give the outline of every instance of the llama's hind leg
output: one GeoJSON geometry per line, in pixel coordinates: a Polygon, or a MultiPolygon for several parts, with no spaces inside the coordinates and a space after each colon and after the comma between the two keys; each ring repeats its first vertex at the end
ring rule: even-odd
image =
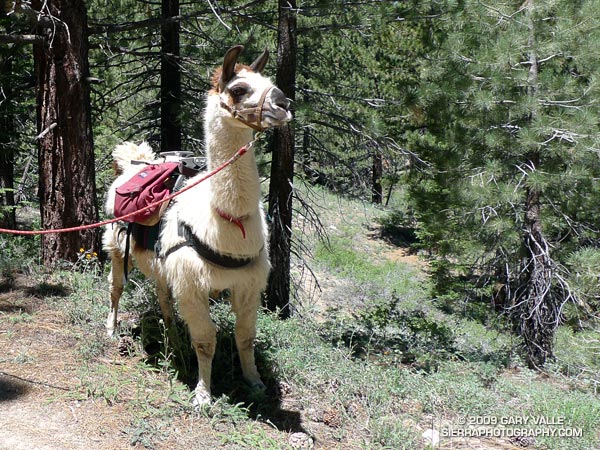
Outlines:
{"type": "Polygon", "coordinates": [[[174,322],[174,317],[172,305],[172,298],[168,287],[165,281],[157,278],[156,287],[157,295],[161,311],[166,328],[169,330],[174,322]]]}
{"type": "Polygon", "coordinates": [[[244,293],[232,293],[231,304],[236,317],[235,333],[235,337],[243,375],[247,383],[254,389],[264,391],[266,388],[262,381],[256,366],[255,361],[254,343],[256,335],[257,312],[260,301],[260,293],[254,293],[250,294],[244,293]]]}
{"type": "MultiPolygon", "coordinates": [[[[124,258],[120,253],[112,252],[111,257],[112,262],[111,269],[108,279],[111,286],[110,293],[111,306],[106,323],[106,328],[108,336],[114,336],[117,328],[118,305],[123,292],[125,275],[124,258]]],[[[131,257],[128,266],[131,267],[131,257]]]]}
{"type": "Polygon", "coordinates": [[[174,317],[172,298],[170,291],[166,282],[162,279],[157,279],[156,287],[157,295],[166,331],[171,348],[177,353],[181,352],[181,344],[174,317]]]}
{"type": "Polygon", "coordinates": [[[198,383],[195,389],[195,394],[194,405],[199,406],[210,403],[211,397],[211,382],[212,362],[216,347],[216,327],[210,318],[208,294],[185,297],[178,297],[179,308],[181,315],[188,327],[190,334],[192,344],[196,353],[198,363],[199,375],[198,383]]]}

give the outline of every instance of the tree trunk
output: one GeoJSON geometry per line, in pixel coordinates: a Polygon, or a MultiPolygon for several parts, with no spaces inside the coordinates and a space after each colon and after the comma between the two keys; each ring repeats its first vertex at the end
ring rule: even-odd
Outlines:
{"type": "MultiPolygon", "coordinates": [[[[279,309],[279,317],[286,318],[291,315],[290,300],[290,258],[292,230],[292,202],[294,167],[294,154],[295,144],[293,127],[289,124],[275,130],[269,195],[269,214],[272,219],[270,242],[270,255],[273,268],[270,277],[267,292],[267,308],[272,311],[279,309]]],[[[276,84],[291,101],[295,98],[296,58],[296,0],[279,0],[279,24],[277,66],[276,84]]]]}
{"type": "MultiPolygon", "coordinates": [[[[8,47],[4,46],[0,48],[0,85],[2,89],[0,96],[0,227],[14,229],[16,225],[14,183],[14,165],[16,133],[15,126],[15,113],[13,93],[13,86],[15,74],[13,74],[13,61],[14,55],[8,47]]],[[[11,5],[4,2],[0,6],[0,13],[4,19],[3,23],[7,34],[13,31],[12,21],[6,17],[11,5]]]]}
{"type": "Polygon", "coordinates": [[[161,55],[161,89],[160,93],[161,115],[161,151],[174,151],[181,150],[182,138],[181,115],[181,76],[179,62],[180,49],[179,36],[180,27],[179,23],[171,18],[179,15],[179,0],[162,0],[162,17],[161,34],[162,38],[161,55]]]}
{"type": "MultiPolygon", "coordinates": [[[[38,33],[44,37],[44,42],[34,45],[38,133],[39,187],[41,221],[43,229],[55,229],[92,223],[98,220],[98,211],[96,201],[95,172],[90,103],[87,27],[87,17],[83,0],[38,0],[32,4],[35,9],[42,12],[37,23],[38,33]]],[[[99,231],[95,229],[82,232],[43,235],[41,246],[44,265],[52,266],[61,260],[77,260],[80,248],[97,250],[99,245],[99,231]]]]}
{"type": "Polygon", "coordinates": [[[549,253],[549,247],[542,233],[540,193],[531,188],[527,190],[526,199],[524,249],[525,255],[519,292],[517,297],[519,329],[524,345],[528,364],[530,368],[541,368],[553,354],[553,347],[554,333],[559,321],[559,304],[552,286],[552,280],[554,276],[554,265],[549,253]]]}
{"type": "MultiPolygon", "coordinates": [[[[525,209],[524,213],[523,264],[516,296],[518,329],[523,340],[528,364],[531,368],[541,368],[553,354],[553,343],[554,333],[559,321],[559,310],[558,299],[553,291],[552,282],[555,270],[554,263],[549,253],[549,246],[543,234],[541,218],[542,214],[541,192],[531,186],[526,189],[525,209]]],[[[537,102],[538,79],[539,71],[533,17],[533,0],[528,0],[526,5],[528,9],[529,47],[529,61],[530,65],[527,94],[537,102]]],[[[541,163],[541,155],[537,148],[528,152],[527,170],[531,173],[537,171],[541,163]]],[[[530,124],[537,118],[537,110],[534,106],[529,118],[530,124]]]]}
{"type": "Polygon", "coordinates": [[[3,89],[3,98],[0,102],[0,227],[14,229],[16,225],[14,183],[14,149],[16,137],[15,132],[14,114],[11,79],[12,75],[12,59],[8,52],[1,52],[5,53],[0,59],[0,75],[1,85],[3,89]]]}
{"type": "Polygon", "coordinates": [[[383,200],[382,180],[383,170],[383,164],[382,155],[379,153],[375,153],[373,156],[372,171],[372,203],[377,204],[381,204],[383,200]]]}

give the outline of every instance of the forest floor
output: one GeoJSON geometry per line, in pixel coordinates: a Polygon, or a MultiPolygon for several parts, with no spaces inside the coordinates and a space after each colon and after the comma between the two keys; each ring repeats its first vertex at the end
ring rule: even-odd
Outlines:
{"type": "MultiPolygon", "coordinates": [[[[157,448],[164,449],[195,448],[209,449],[218,448],[364,448],[360,443],[362,430],[345,431],[345,438],[335,437],[342,427],[335,411],[325,398],[323,404],[313,401],[311,409],[305,409],[291,392],[282,392],[280,385],[272,389],[280,404],[266,417],[258,418],[248,427],[246,436],[235,436],[244,432],[235,418],[231,420],[220,416],[244,414],[227,404],[222,412],[196,413],[185,406],[173,409],[173,397],[176,403],[188,401],[183,391],[172,392],[172,375],[145,364],[142,350],[132,355],[119,353],[116,341],[106,341],[98,328],[89,336],[90,328],[77,323],[65,309],[71,301],[70,282],[43,275],[34,277],[19,271],[6,278],[0,288],[0,346],[3,350],[0,364],[0,450],[32,450],[157,448]],[[86,347],[95,339],[102,348],[100,353],[86,347]],[[162,401],[172,403],[169,408],[161,408],[162,401]],[[258,435],[254,447],[252,434],[258,435]],[[175,413],[170,418],[161,416],[175,413]]],[[[335,295],[337,283],[328,278],[322,291],[335,295]]],[[[398,260],[412,257],[390,249],[389,257],[398,260]]],[[[315,304],[323,302],[322,296],[315,304]]]]}
{"type": "MultiPolygon", "coordinates": [[[[0,448],[8,450],[54,449],[127,448],[130,440],[118,430],[127,425],[123,409],[119,404],[109,405],[106,401],[86,400],[87,394],[82,389],[80,378],[82,360],[73,334],[77,332],[60,309],[50,308],[44,297],[48,294],[49,286],[41,289],[30,277],[17,273],[13,279],[4,283],[0,300],[0,310],[3,314],[3,326],[0,332],[0,346],[3,350],[0,366],[0,430],[0,448]]],[[[128,360],[119,358],[117,364],[129,364],[128,360]]]]}
{"type": "MultiPolygon", "coordinates": [[[[25,257],[11,258],[1,266],[0,297],[0,450],[127,449],[218,449],[430,449],[600,449],[600,402],[597,396],[597,349],[588,354],[582,343],[597,342],[597,334],[561,334],[562,354],[569,355],[569,361],[542,374],[525,369],[514,354],[514,340],[499,330],[498,325],[439,308],[428,298],[426,262],[405,246],[386,240],[374,216],[381,213],[356,202],[339,203],[328,196],[322,219],[330,239],[327,245],[308,240],[312,270],[319,284],[296,264],[295,274],[302,303],[294,320],[280,321],[261,313],[258,326],[257,359],[268,392],[258,397],[243,386],[231,335],[231,318],[225,305],[215,303],[215,320],[220,330],[213,377],[213,406],[196,412],[190,405],[190,389],[195,371],[147,337],[160,327],[160,321],[147,320],[148,305],[156,302],[151,289],[134,277],[123,299],[121,341],[106,338],[104,328],[108,294],[105,269],[81,264],[48,274],[25,257]],[[448,435],[453,429],[464,432],[465,422],[499,429],[484,421],[506,418],[542,417],[562,420],[559,428],[581,430],[581,435],[570,438],[448,435]]],[[[306,232],[306,224],[297,224],[296,233],[306,232]]]]}
{"type": "MultiPolygon", "coordinates": [[[[3,351],[0,361],[0,450],[35,450],[157,448],[221,448],[219,434],[227,431],[225,426],[212,424],[203,416],[184,406],[175,412],[172,405],[167,409],[161,410],[161,402],[171,402],[174,395],[168,373],[159,371],[145,364],[143,356],[119,353],[117,343],[98,335],[85,335],[90,332],[73,323],[64,310],[45,300],[48,295],[62,296],[66,293],[62,284],[37,284],[30,277],[18,274],[0,288],[0,313],[2,320],[0,330],[0,347],[3,351]],[[150,417],[161,423],[163,414],[173,414],[172,418],[165,418],[169,429],[161,430],[162,424],[158,424],[151,438],[147,438],[143,424],[136,430],[136,423],[150,417]],[[104,343],[101,353],[83,349],[91,339],[104,343]]],[[[189,401],[182,392],[182,397],[174,402],[189,401]]],[[[264,425],[265,433],[273,432],[270,426],[264,425]]]]}
{"type": "MultiPolygon", "coordinates": [[[[174,449],[193,448],[203,449],[230,448],[315,448],[326,449],[371,448],[360,441],[363,430],[344,430],[345,437],[336,436],[342,426],[335,409],[330,407],[328,399],[312,403],[312,408],[306,410],[291,392],[280,392],[289,388],[283,381],[275,390],[280,402],[269,417],[258,417],[242,437],[238,421],[221,417],[230,414],[244,414],[244,411],[195,412],[185,406],[161,410],[161,402],[177,403],[189,400],[182,391],[173,393],[171,374],[159,371],[145,364],[143,356],[119,353],[116,341],[103,346],[102,352],[88,359],[87,341],[96,339],[101,342],[105,339],[100,335],[85,336],[89,329],[79,327],[56,303],[57,297],[69,302],[65,285],[53,282],[37,282],[27,275],[17,272],[0,286],[0,312],[1,316],[0,342],[3,353],[0,362],[0,450],[70,450],[146,448],[174,449]],[[55,298],[54,302],[45,301],[49,295],[55,298]],[[160,417],[175,412],[173,416],[166,418],[160,417]]],[[[515,448],[494,439],[478,440],[476,447],[465,447],[456,442],[454,448],[515,448]]],[[[404,253],[391,252],[389,258],[404,259],[404,253]]]]}

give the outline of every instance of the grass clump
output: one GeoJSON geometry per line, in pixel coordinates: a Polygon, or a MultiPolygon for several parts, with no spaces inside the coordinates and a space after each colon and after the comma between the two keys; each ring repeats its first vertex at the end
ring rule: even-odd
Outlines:
{"type": "MultiPolygon", "coordinates": [[[[372,365],[363,360],[353,358],[349,349],[344,346],[331,347],[329,343],[320,338],[319,329],[314,325],[295,319],[282,322],[273,319],[267,315],[262,315],[260,322],[260,328],[265,340],[271,343],[267,350],[272,360],[277,362],[277,371],[279,380],[291,385],[294,398],[301,403],[302,407],[318,417],[325,413],[331,414],[344,424],[344,429],[358,429],[365,433],[362,437],[368,448],[414,448],[418,439],[417,429],[405,429],[398,433],[404,414],[400,406],[408,394],[407,385],[405,381],[406,371],[391,367],[372,365]],[[376,428],[365,430],[365,424],[379,424],[376,428]]],[[[406,419],[411,416],[407,412],[406,419]]]]}
{"type": "Polygon", "coordinates": [[[221,445],[230,448],[236,448],[256,450],[293,450],[292,446],[282,443],[281,440],[269,435],[263,428],[258,426],[250,421],[239,429],[234,429],[225,433],[218,433],[221,445]]]}

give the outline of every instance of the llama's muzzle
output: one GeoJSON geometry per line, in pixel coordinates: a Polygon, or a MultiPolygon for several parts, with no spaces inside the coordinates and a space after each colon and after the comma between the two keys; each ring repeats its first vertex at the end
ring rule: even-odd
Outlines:
{"type": "Polygon", "coordinates": [[[272,86],[264,91],[257,105],[253,107],[239,109],[228,105],[225,101],[221,100],[220,106],[226,110],[236,119],[246,125],[258,131],[264,131],[269,128],[274,127],[279,127],[292,120],[292,113],[288,110],[290,102],[279,88],[272,86]]]}
{"type": "Polygon", "coordinates": [[[292,119],[292,113],[289,111],[290,101],[279,88],[273,87],[270,91],[263,106],[262,115],[263,121],[267,122],[267,126],[274,127],[280,126],[288,122],[292,119]]]}

